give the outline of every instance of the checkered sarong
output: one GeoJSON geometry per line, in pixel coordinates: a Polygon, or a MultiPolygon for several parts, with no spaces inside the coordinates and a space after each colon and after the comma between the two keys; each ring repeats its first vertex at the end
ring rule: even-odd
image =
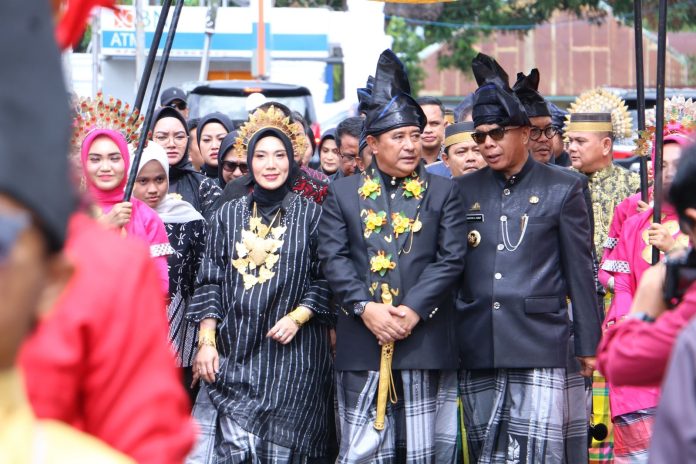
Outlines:
{"type": "Polygon", "coordinates": [[[466,432],[470,461],[480,464],[497,463],[514,464],[531,463],[588,463],[587,444],[588,426],[584,378],[577,373],[567,373],[566,368],[540,368],[534,369],[460,370],[460,390],[464,407],[466,432]]]}
{"type": "Polygon", "coordinates": [[[656,408],[648,409],[622,415],[616,417],[614,421],[614,464],[644,464],[648,462],[648,454],[655,418],[656,408]]]}
{"type": "Polygon", "coordinates": [[[196,445],[187,459],[185,464],[281,464],[327,464],[331,461],[327,458],[311,458],[295,452],[291,449],[270,442],[252,434],[243,429],[230,417],[226,415],[220,416],[217,410],[211,401],[207,388],[202,384],[193,409],[193,416],[199,427],[199,434],[196,445]]]}
{"type": "Polygon", "coordinates": [[[340,449],[337,463],[344,464],[445,463],[454,463],[456,456],[457,424],[457,371],[417,370],[393,371],[399,401],[395,404],[388,404],[384,431],[378,431],[373,428],[376,412],[376,396],[379,378],[377,371],[337,372],[338,422],[340,426],[340,449]]]}

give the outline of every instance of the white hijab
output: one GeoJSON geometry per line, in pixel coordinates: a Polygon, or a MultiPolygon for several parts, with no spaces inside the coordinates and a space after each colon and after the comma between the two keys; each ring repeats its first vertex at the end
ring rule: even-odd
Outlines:
{"type": "MultiPolygon", "coordinates": [[[[180,195],[173,193],[169,193],[157,206],[155,210],[164,223],[184,223],[199,220],[204,220],[203,216],[189,203],[181,199],[180,195]]],[[[146,163],[155,160],[163,167],[165,174],[165,178],[168,184],[168,174],[169,166],[166,151],[161,146],[156,143],[149,143],[143,151],[138,170],[138,175],[146,163]]]]}

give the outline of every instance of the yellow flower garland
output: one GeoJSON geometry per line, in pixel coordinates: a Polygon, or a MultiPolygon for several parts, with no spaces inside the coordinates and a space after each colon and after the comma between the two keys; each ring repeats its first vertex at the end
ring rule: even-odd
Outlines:
{"type": "Polygon", "coordinates": [[[392,255],[386,255],[384,250],[380,250],[377,255],[373,256],[370,260],[371,271],[380,274],[380,276],[384,276],[388,270],[393,270],[396,266],[395,262],[391,261],[392,255]]]}

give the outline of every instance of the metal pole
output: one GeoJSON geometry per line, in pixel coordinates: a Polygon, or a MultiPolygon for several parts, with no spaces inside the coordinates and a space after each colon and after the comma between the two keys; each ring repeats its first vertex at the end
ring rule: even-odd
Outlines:
{"type": "Polygon", "coordinates": [[[171,0],[164,0],[162,6],[154,34],[153,39],[140,81],[135,101],[133,107],[133,111],[137,110],[140,111],[149,82],[150,77],[161,39],[162,34],[167,18],[171,3],[171,0]]]}
{"type": "MultiPolygon", "coordinates": [[[[654,176],[654,196],[653,219],[653,223],[661,223],[662,183],[662,165],[664,138],[663,134],[664,126],[664,115],[666,60],[666,30],[667,0],[660,0],[658,10],[658,38],[657,61],[657,85],[656,108],[655,149],[655,159],[653,168],[654,176]]],[[[653,246],[652,263],[656,264],[659,260],[660,251],[653,246]]]]}
{"type": "Polygon", "coordinates": [[[201,64],[199,74],[199,81],[203,81],[207,80],[209,65],[209,57],[211,40],[215,30],[216,17],[218,5],[218,1],[216,0],[211,2],[207,11],[206,20],[206,25],[203,51],[201,60],[201,64]]]}
{"type": "Polygon", "coordinates": [[[134,91],[137,93],[139,89],[139,85],[143,72],[145,56],[144,52],[145,44],[144,16],[143,5],[144,0],[134,0],[135,19],[135,43],[136,47],[135,56],[135,63],[136,67],[135,72],[134,91]]]}
{"type": "Polygon", "coordinates": [[[176,0],[176,3],[167,37],[165,43],[150,97],[150,99],[142,128],[138,145],[134,155],[130,172],[124,195],[124,201],[130,201],[135,180],[137,175],[138,167],[151,125],[151,121],[154,111],[173,43],[184,0],[176,0]]]}
{"type": "MultiPolygon", "coordinates": [[[[641,0],[634,0],[634,25],[635,41],[636,63],[636,78],[637,100],[637,114],[638,130],[642,131],[645,130],[645,106],[644,83],[643,46],[642,21],[642,9],[641,0]]],[[[647,159],[644,155],[639,158],[640,168],[640,176],[641,198],[642,202],[648,202],[648,172],[647,159]]]]}
{"type": "Polygon", "coordinates": [[[92,21],[91,51],[92,53],[92,95],[94,98],[100,89],[99,83],[100,67],[100,14],[95,14],[92,21]]]}

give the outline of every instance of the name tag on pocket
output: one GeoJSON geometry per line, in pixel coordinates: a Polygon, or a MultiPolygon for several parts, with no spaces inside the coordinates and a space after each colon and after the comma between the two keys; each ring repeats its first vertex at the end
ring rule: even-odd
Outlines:
{"type": "Polygon", "coordinates": [[[481,213],[467,213],[466,218],[467,222],[484,222],[484,215],[481,213]]]}

